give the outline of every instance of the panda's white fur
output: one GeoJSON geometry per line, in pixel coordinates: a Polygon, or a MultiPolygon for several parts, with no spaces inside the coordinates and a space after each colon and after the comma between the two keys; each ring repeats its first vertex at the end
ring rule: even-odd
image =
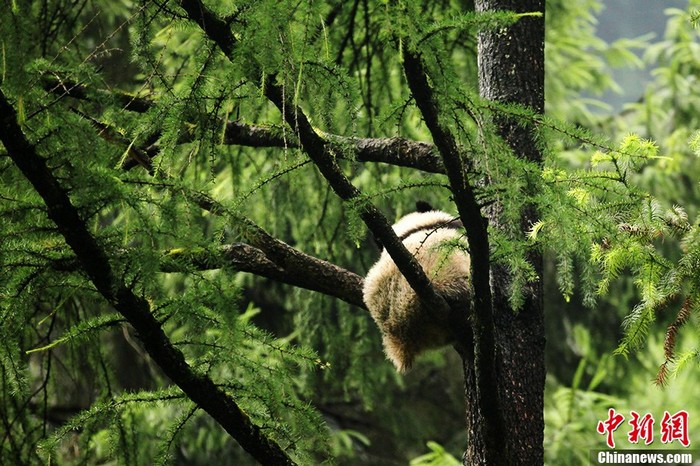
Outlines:
{"type": "MultiPolygon", "coordinates": [[[[424,350],[445,345],[454,339],[451,317],[422,306],[416,294],[396,266],[387,252],[383,251],[380,258],[369,271],[366,277],[363,292],[364,301],[382,334],[385,353],[399,371],[403,372],[410,368],[416,356],[424,350]]],[[[393,227],[396,234],[421,265],[437,291],[454,307],[466,315],[465,307],[471,298],[469,277],[470,269],[470,258],[466,251],[466,243],[461,248],[445,242],[464,241],[463,232],[456,227],[455,217],[442,211],[431,210],[427,212],[415,212],[402,217],[393,227]]]]}

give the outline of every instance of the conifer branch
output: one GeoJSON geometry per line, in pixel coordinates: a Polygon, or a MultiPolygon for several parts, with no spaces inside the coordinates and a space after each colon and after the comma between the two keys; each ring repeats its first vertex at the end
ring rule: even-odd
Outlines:
{"type": "MultiPolygon", "coordinates": [[[[274,82],[274,76],[270,76],[264,84],[264,94],[278,109],[289,126],[295,129],[299,137],[301,146],[306,153],[310,157],[336,194],[345,201],[361,201],[361,193],[343,173],[335,159],[333,149],[328,147],[323,139],[312,127],[302,109],[295,107],[282,88],[274,82]]],[[[427,276],[418,262],[398,238],[387,220],[374,205],[367,203],[361,207],[360,216],[378,242],[382,244],[411,287],[428,308],[437,312],[449,309],[448,303],[436,292],[427,276]]]]}
{"type": "MultiPolygon", "coordinates": [[[[360,138],[324,133],[321,135],[329,145],[334,147],[337,155],[342,158],[353,158],[360,162],[374,162],[414,168],[431,173],[444,173],[444,168],[433,144],[398,137],[386,138],[360,138]]],[[[225,126],[222,142],[225,145],[236,145],[252,147],[300,148],[299,141],[293,137],[285,136],[282,132],[273,127],[249,124],[230,120],[221,124],[225,126]]],[[[44,78],[43,83],[46,91],[63,96],[89,101],[93,100],[92,94],[104,94],[115,99],[123,109],[139,113],[145,112],[154,106],[154,102],[148,98],[140,97],[118,90],[103,91],[91,89],[85,85],[55,78],[44,78]]],[[[193,142],[193,134],[189,132],[183,132],[179,143],[193,142]]],[[[131,169],[140,164],[130,159],[125,162],[125,169],[131,169]]],[[[157,154],[157,146],[141,149],[148,154],[157,154]]]]}
{"type": "Polygon", "coordinates": [[[655,384],[663,387],[667,385],[668,381],[668,365],[674,361],[677,335],[680,330],[688,321],[692,315],[693,301],[689,295],[684,301],[676,317],[672,323],[668,325],[664,341],[664,353],[665,359],[659,368],[655,380],[655,384]]]}
{"type": "Polygon", "coordinates": [[[160,271],[165,272],[181,272],[191,270],[209,270],[227,267],[237,271],[249,273],[301,288],[322,293],[342,300],[361,308],[365,308],[362,297],[363,277],[330,263],[301,252],[272,237],[261,240],[271,242],[264,246],[268,251],[276,250],[277,254],[266,252],[261,248],[242,243],[236,243],[222,246],[213,251],[201,249],[197,250],[176,249],[168,251],[161,262],[160,271]]]}
{"type": "MultiPolygon", "coordinates": [[[[223,246],[217,252],[197,251],[184,254],[190,264],[203,270],[228,266],[238,270],[277,280],[284,283],[319,292],[340,299],[365,309],[362,297],[363,278],[334,264],[302,252],[273,236],[249,219],[229,211],[226,207],[206,194],[189,190],[183,190],[185,197],[213,215],[229,214],[232,220],[238,223],[242,235],[248,244],[241,243],[223,246]]],[[[172,250],[169,254],[184,257],[181,253],[174,254],[172,250]]]]}
{"type": "Polygon", "coordinates": [[[85,273],[101,295],[135,328],[144,347],[165,373],[185,394],[218,422],[246,451],[263,464],[288,465],[295,464],[278,444],[267,436],[241,409],[234,400],[208,377],[195,371],[187,362],[182,352],[173,345],[152,313],[150,305],[146,299],[136,295],[114,272],[108,256],[92,235],[65,191],[48,167],[45,159],[37,153],[34,146],[28,141],[18,123],[16,112],[0,89],[0,138],[11,159],[45,202],[48,215],[77,257],[85,273]]]}
{"type": "MultiPolygon", "coordinates": [[[[165,252],[160,261],[159,271],[165,273],[184,273],[194,270],[200,271],[227,268],[235,271],[248,273],[289,285],[321,293],[336,298],[363,309],[367,308],[362,299],[363,278],[355,273],[331,263],[304,253],[271,236],[260,229],[265,234],[257,239],[257,244],[262,246],[257,247],[244,243],[234,243],[220,246],[214,249],[197,249],[175,248],[165,252]]],[[[75,258],[48,259],[48,267],[59,272],[75,272],[80,270],[80,264],[75,258]]],[[[42,264],[21,264],[39,268],[42,264]]],[[[129,251],[123,251],[125,256],[129,251]]]]}
{"type": "Polygon", "coordinates": [[[406,47],[403,52],[404,71],[412,94],[442,158],[460,216],[465,228],[471,257],[471,273],[474,296],[472,323],[474,351],[474,361],[477,377],[477,402],[483,417],[484,432],[482,438],[486,443],[487,458],[498,458],[502,453],[502,445],[496,444],[507,435],[500,402],[498,385],[497,348],[496,344],[492,294],[490,280],[490,252],[487,219],[482,215],[481,208],[473,187],[467,177],[467,171],[462,159],[462,153],[452,133],[439,119],[439,104],[431,86],[420,55],[406,47]]]}
{"type": "MultiPolygon", "coordinates": [[[[365,309],[362,297],[363,278],[343,268],[300,251],[273,236],[251,220],[232,212],[224,205],[204,193],[181,188],[184,197],[213,215],[227,215],[237,224],[241,234],[248,244],[240,243],[223,246],[215,251],[197,250],[199,251],[173,250],[169,252],[170,259],[178,258],[182,270],[193,266],[201,270],[205,270],[227,266],[237,270],[254,274],[335,297],[365,309]]],[[[162,271],[169,272],[178,271],[173,262],[166,257],[162,263],[162,271]]]]}
{"type": "Polygon", "coordinates": [[[41,80],[42,86],[46,91],[56,95],[60,98],[65,97],[69,97],[80,100],[93,101],[93,94],[111,99],[120,105],[122,109],[139,113],[143,113],[149,110],[153,105],[153,101],[146,97],[142,97],[123,91],[117,89],[103,90],[95,90],[84,84],[63,78],[56,73],[52,76],[44,75],[41,80]]]}
{"type": "MultiPolygon", "coordinates": [[[[228,266],[236,270],[250,273],[321,293],[341,299],[351,304],[365,308],[362,296],[363,279],[354,273],[328,262],[302,252],[277,239],[249,219],[236,214],[214,199],[202,192],[180,188],[186,198],[206,211],[214,215],[228,215],[240,223],[247,239],[253,245],[240,243],[223,246],[216,251],[174,249],[169,252],[162,263],[161,270],[165,272],[183,271],[194,266],[197,270],[208,270],[228,266]]],[[[153,170],[145,151],[134,146],[127,141],[113,128],[78,112],[100,130],[99,135],[109,142],[120,144],[126,147],[131,157],[137,160],[152,176],[153,170]]],[[[175,186],[166,184],[170,189],[175,186]]],[[[167,180],[167,175],[160,175],[167,180]]]]}
{"type": "MultiPolygon", "coordinates": [[[[296,105],[282,86],[277,83],[277,76],[266,74],[262,85],[264,94],[280,111],[284,120],[297,134],[301,148],[310,157],[336,194],[345,201],[361,202],[361,193],[345,176],[336,161],[337,152],[315,131],[303,110],[296,105]]],[[[397,237],[389,223],[377,208],[370,204],[362,203],[359,215],[378,241],[382,244],[410,285],[427,307],[436,311],[449,309],[448,304],[435,290],[418,262],[397,237]]],[[[228,58],[232,59],[236,44],[236,40],[227,25],[212,12],[199,0],[180,0],[180,4],[191,20],[197,23],[211,40],[215,42],[228,58]]],[[[259,80],[262,74],[257,63],[251,62],[251,79],[259,80]]]]}

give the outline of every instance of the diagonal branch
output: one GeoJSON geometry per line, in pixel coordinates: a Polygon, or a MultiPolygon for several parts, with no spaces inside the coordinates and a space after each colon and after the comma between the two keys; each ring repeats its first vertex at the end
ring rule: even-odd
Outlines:
{"type": "Polygon", "coordinates": [[[498,458],[501,453],[500,448],[496,443],[506,435],[498,389],[497,352],[493,311],[493,302],[490,281],[490,255],[488,231],[488,222],[482,214],[474,189],[467,177],[460,150],[452,133],[440,120],[438,102],[430,84],[420,56],[404,47],[403,58],[404,69],[410,89],[443,160],[461,219],[465,228],[471,256],[471,273],[474,292],[474,311],[472,316],[475,368],[477,372],[477,402],[482,413],[484,430],[482,440],[486,442],[487,455],[491,458],[498,458]]]}
{"type": "MultiPolygon", "coordinates": [[[[269,251],[276,249],[277,253],[267,253],[260,248],[244,243],[234,243],[220,246],[214,249],[194,248],[175,248],[164,253],[160,261],[159,271],[165,273],[186,273],[195,270],[201,271],[227,268],[235,271],[249,273],[282,283],[328,295],[345,301],[360,308],[365,308],[362,296],[363,278],[355,273],[297,250],[269,236],[273,242],[280,243],[275,246],[269,244],[264,248],[269,251]]],[[[50,269],[60,272],[75,272],[81,270],[81,265],[76,258],[47,259],[50,269]]],[[[270,240],[258,238],[258,244],[270,240]]],[[[34,265],[25,264],[34,267],[42,267],[41,262],[34,265]]],[[[130,252],[122,251],[124,256],[130,252]]]]}
{"type": "Polygon", "coordinates": [[[41,81],[43,88],[48,92],[55,94],[60,97],[71,97],[80,100],[93,100],[93,95],[97,94],[102,97],[115,100],[123,109],[140,113],[146,112],[153,106],[153,102],[148,98],[139,96],[115,89],[109,90],[99,90],[95,91],[84,84],[65,79],[57,74],[52,76],[44,75],[41,81]]]}
{"type": "MultiPolygon", "coordinates": [[[[240,243],[223,246],[214,251],[210,250],[173,249],[164,258],[161,269],[165,272],[185,271],[193,266],[200,270],[205,270],[224,267],[230,267],[236,270],[251,273],[292,285],[333,296],[365,309],[362,297],[363,278],[336,265],[304,253],[277,239],[249,219],[231,212],[227,207],[204,193],[181,187],[179,189],[187,199],[213,215],[226,214],[240,224],[245,237],[250,244],[240,243]]],[[[76,112],[88,120],[99,130],[99,135],[107,141],[126,146],[130,156],[143,166],[153,175],[150,160],[144,151],[134,146],[127,141],[113,128],[77,111],[76,112]]],[[[164,185],[173,189],[176,183],[164,185]]],[[[160,174],[161,178],[170,179],[166,174],[160,174]]]]}
{"type": "MultiPolygon", "coordinates": [[[[360,307],[365,308],[362,296],[363,278],[334,264],[302,252],[271,235],[265,230],[247,218],[236,214],[214,199],[203,193],[182,188],[182,192],[187,199],[214,215],[226,214],[239,224],[241,233],[248,245],[242,243],[224,246],[216,252],[204,251],[171,251],[171,259],[175,257],[185,258],[187,264],[208,268],[218,268],[222,266],[229,266],[237,270],[252,273],[292,285],[333,296],[360,307]]],[[[163,267],[174,267],[167,265],[167,260],[163,267]]]]}
{"type": "Polygon", "coordinates": [[[182,187],[178,189],[187,199],[213,215],[227,215],[239,225],[240,233],[248,244],[242,243],[227,245],[213,251],[171,250],[162,263],[162,270],[166,272],[181,271],[193,266],[200,269],[210,269],[228,266],[234,269],[270,278],[284,283],[319,292],[341,299],[349,303],[365,308],[362,296],[363,278],[356,274],[336,265],[300,251],[273,236],[251,220],[233,212],[224,205],[204,193],[182,187]]]}
{"type": "MultiPolygon", "coordinates": [[[[336,151],[313,128],[302,109],[295,105],[277,82],[277,76],[266,74],[262,85],[264,94],[278,109],[287,123],[297,133],[301,147],[315,164],[336,194],[345,201],[361,202],[360,216],[378,241],[382,244],[419,298],[430,308],[436,311],[449,309],[448,303],[437,293],[420,265],[397,237],[389,223],[377,208],[370,204],[362,202],[361,193],[348,179],[343,173],[335,159],[336,151]]],[[[209,38],[216,43],[228,58],[232,59],[236,44],[236,40],[225,22],[218,18],[199,0],[180,0],[180,6],[186,11],[189,18],[198,24],[209,38]]],[[[258,63],[251,64],[251,79],[258,80],[262,74],[258,68],[258,63]]]]}
{"type": "Polygon", "coordinates": [[[246,451],[263,464],[290,465],[294,463],[280,446],[266,435],[241,409],[234,400],[208,377],[195,371],[187,362],[183,354],[173,345],[152,313],[150,305],[145,298],[137,296],[116,276],[106,253],[91,234],[66,193],[35,148],[27,139],[17,121],[16,112],[0,89],[0,138],[12,160],[42,198],[47,208],[48,215],[77,257],[83,269],[100,294],[135,328],[144,347],[165,373],[182,391],[220,424],[246,451]]]}
{"type": "MultiPolygon", "coordinates": [[[[273,236],[249,219],[231,212],[223,205],[206,194],[183,189],[184,196],[205,210],[215,215],[227,214],[240,225],[240,230],[247,244],[242,243],[224,246],[217,252],[199,251],[194,253],[183,251],[188,263],[199,267],[219,264],[215,267],[228,266],[240,271],[249,272],[285,283],[318,292],[341,299],[349,303],[365,308],[362,296],[363,278],[334,264],[309,255],[298,250],[273,236]]],[[[184,257],[177,250],[172,256],[184,257]]]]}

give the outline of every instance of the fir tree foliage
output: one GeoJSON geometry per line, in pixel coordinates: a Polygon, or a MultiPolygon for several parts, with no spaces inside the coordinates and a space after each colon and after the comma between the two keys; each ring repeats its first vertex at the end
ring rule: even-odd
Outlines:
{"type": "MultiPolygon", "coordinates": [[[[432,432],[423,420],[394,407],[405,391],[426,395],[422,385],[397,376],[383,360],[378,333],[368,315],[344,301],[271,282],[293,261],[292,247],[363,275],[377,254],[360,219],[372,205],[396,218],[410,211],[417,197],[455,213],[445,168],[438,164],[423,173],[404,160],[400,167],[372,162],[361,144],[363,137],[385,145],[431,140],[402,68],[408,55],[419,57],[440,112],[438,123],[455,137],[461,164],[481,210],[496,208],[488,232],[492,263],[506,267],[512,278],[507,295],[514,310],[522,307],[528,283],[540,280],[527,256],[542,247],[556,252],[560,291],[569,299],[579,282],[590,305],[625,273],[633,274],[641,300],[628,316],[619,352],[626,354],[640,346],[659,310],[680,299],[684,303],[668,327],[664,350],[668,366],[685,367],[698,353],[675,354],[676,335],[696,312],[700,231],[685,209],[657,198],[644,176],[652,169],[672,167],[677,154],[640,136],[626,135],[617,146],[586,131],[514,105],[498,104],[478,97],[474,37],[479,30],[502,30],[534,13],[473,13],[460,2],[127,1],[45,0],[33,2],[4,2],[0,7],[0,91],[16,111],[15,123],[65,194],[112,269],[113,284],[122,284],[155,318],[171,346],[182,354],[192,379],[209,381],[248,416],[252,425],[292,461],[308,464],[369,453],[379,435],[365,435],[355,413],[395,432],[396,449],[418,457],[432,432]],[[360,192],[347,202],[340,201],[309,157],[309,135],[299,131],[305,118],[323,150],[360,192]],[[545,158],[544,167],[513,153],[493,129],[505,115],[533,133],[545,158]],[[245,263],[266,279],[246,275],[220,251],[243,245],[256,250],[245,263]],[[536,207],[542,218],[523,233],[522,212],[536,207]],[[562,158],[573,153],[584,162],[575,170],[562,158]],[[210,16],[188,14],[194,4],[210,16]]],[[[176,388],[137,342],[140,336],[85,270],[40,195],[21,174],[6,147],[0,149],[0,283],[0,397],[4,435],[0,440],[0,455],[16,462],[209,463],[208,451],[219,452],[222,465],[252,461],[180,386],[176,388]]],[[[596,41],[585,51],[571,38],[591,35],[593,2],[548,2],[549,58],[555,71],[550,92],[554,116],[587,123],[589,100],[571,100],[570,90],[613,85],[600,69],[602,56],[635,62],[629,51],[641,42],[621,42],[611,49],[596,41]],[[567,114],[563,102],[576,102],[567,114]]],[[[659,74],[659,88],[673,80],[670,93],[655,93],[649,98],[677,101],[693,76],[689,52],[695,33],[677,17],[678,48],[666,44],[646,52],[688,72],[684,78],[659,74]]],[[[445,355],[434,355],[422,372],[436,393],[451,386],[434,372],[450,363],[445,355]]],[[[448,452],[434,442],[416,464],[449,461],[462,442],[448,452]]],[[[674,133],[677,147],[698,152],[698,135],[674,133]]],[[[634,124],[673,131],[675,120],[656,125],[654,105],[647,102],[649,119],[634,124]]],[[[694,121],[694,113],[683,106],[676,117],[694,121]]]]}
{"type": "MultiPolygon", "coordinates": [[[[596,244],[594,256],[583,250],[578,261],[572,261],[570,255],[560,259],[579,277],[569,274],[565,288],[571,289],[575,282],[590,283],[583,286],[588,302],[602,303],[611,299],[596,292],[598,288],[610,291],[610,297],[622,293],[631,270],[638,303],[624,320],[624,334],[618,351],[624,355],[644,342],[649,332],[665,332],[663,357],[666,361],[657,371],[657,381],[662,384],[668,382],[668,377],[697,359],[695,348],[679,349],[683,338],[693,339],[695,315],[697,280],[694,262],[698,202],[696,180],[700,160],[697,156],[697,129],[699,124],[695,105],[697,90],[692,83],[696,80],[698,33],[692,22],[699,3],[691,0],[686,10],[674,9],[664,10],[668,18],[665,34],[656,41],[649,41],[641,57],[648,66],[654,66],[653,80],[638,101],[626,105],[624,112],[600,124],[621,143],[612,147],[600,140],[583,137],[585,150],[569,150],[565,153],[570,162],[566,166],[591,168],[595,150],[604,147],[603,152],[610,154],[601,158],[607,169],[616,158],[623,175],[624,163],[632,167],[618,202],[629,204],[605,227],[612,232],[590,240],[590,244],[596,244]],[[630,153],[630,161],[619,154],[619,149],[630,153]],[[603,270],[597,279],[586,278],[603,270]],[[638,137],[628,135],[633,130],[638,137]]],[[[620,194],[620,175],[616,172],[613,193],[620,194]]],[[[560,268],[557,278],[561,282],[565,275],[560,268]]],[[[564,148],[571,141],[562,140],[564,148]]],[[[625,307],[624,314],[628,314],[630,307],[625,307]]],[[[582,193],[591,192],[584,187],[582,193]]]]}
{"type": "MultiPolygon", "coordinates": [[[[547,208],[541,221],[531,227],[530,239],[548,244],[556,250],[560,266],[558,278],[561,292],[570,297],[575,283],[573,263],[580,262],[589,271],[581,275],[584,294],[591,305],[595,305],[595,298],[608,293],[611,283],[624,274],[632,274],[641,299],[624,320],[624,335],[617,349],[618,353],[625,355],[640,347],[658,313],[680,298],[686,299],[674,323],[668,327],[666,343],[666,365],[675,360],[675,334],[693,312],[698,282],[695,239],[698,234],[697,221],[690,221],[685,210],[677,205],[665,206],[642,186],[642,175],[645,170],[666,160],[654,142],[629,134],[615,147],[604,147],[591,152],[588,167],[572,172],[563,170],[555,163],[545,168],[542,175],[546,188],[541,197],[547,208]],[[670,244],[677,247],[675,254],[667,251],[670,244]],[[573,229],[574,235],[564,233],[573,229]]],[[[665,364],[659,371],[659,383],[665,383],[665,364]]]]}
{"type": "MultiPolygon", "coordinates": [[[[363,379],[394,376],[353,361],[381,360],[374,327],[335,302],[330,306],[336,325],[323,325],[329,304],[302,293],[290,293],[283,305],[298,311],[295,322],[302,330],[275,338],[250,323],[259,316],[235,311],[248,278],[221,272],[203,272],[185,260],[222,242],[255,241],[259,230],[248,216],[282,239],[303,241],[309,252],[326,254],[340,263],[357,263],[352,246],[358,239],[340,227],[347,216],[327,189],[310,190],[322,180],[299,153],[296,137],[261,95],[267,80],[283,89],[287,101],[311,113],[319,130],[353,136],[367,120],[369,135],[401,127],[415,136],[416,115],[406,104],[407,94],[393,96],[398,77],[386,81],[369,76],[371,68],[399,62],[398,54],[379,46],[397,31],[381,30],[394,12],[386,5],[364,5],[365,19],[379,15],[380,21],[363,22],[364,45],[324,20],[338,12],[320,3],[220,3],[208,6],[216,16],[226,19],[237,45],[226,57],[175,4],[121,2],[101,11],[85,2],[46,1],[3,7],[3,61],[2,88],[17,110],[17,122],[56,178],[110,262],[118,279],[146,301],[174,345],[182,351],[193,370],[214,380],[287,452],[303,464],[323,457],[324,425],[303,398],[319,382],[314,374],[329,366],[312,353],[289,343],[293,340],[323,349],[348,374],[349,383],[340,385],[337,376],[326,379],[339,385],[341,400],[359,397],[367,407],[384,395],[370,392],[363,379]],[[281,136],[283,150],[248,151],[226,145],[228,121],[265,122],[264,131],[281,136]],[[124,90],[106,91],[115,85],[100,69],[113,60],[132,74],[115,78],[124,90]],[[362,53],[370,58],[365,70],[359,61],[348,78],[341,63],[362,53]],[[380,115],[387,103],[376,100],[381,90],[389,91],[395,109],[380,115]],[[370,333],[375,343],[364,346],[344,344],[370,333]],[[131,61],[124,60],[115,44],[126,45],[131,61]],[[181,273],[162,274],[174,261],[181,273]],[[78,9],[65,16],[60,7],[70,5],[78,9]],[[394,53],[389,61],[371,57],[394,53]],[[265,215],[272,208],[280,215],[265,215]]],[[[129,381],[102,346],[123,346],[120,333],[136,338],[120,316],[109,311],[56,227],[47,217],[44,204],[7,158],[3,157],[2,255],[3,303],[3,379],[7,432],[3,440],[3,457],[70,462],[78,454],[84,462],[115,458],[127,464],[163,461],[179,452],[196,450],[197,438],[184,433],[203,416],[178,390],[122,391],[132,382],[142,390],[163,378],[151,363],[142,368],[153,375],[150,381],[129,381]],[[86,383],[81,375],[55,371],[54,360],[69,368],[85,366],[98,375],[95,394],[68,407],[53,401],[36,404],[37,395],[48,397],[86,383]],[[58,407],[77,416],[47,421],[58,407]],[[137,443],[137,432],[151,432],[153,442],[137,443]],[[32,447],[56,425],[61,425],[37,450],[32,447]],[[163,430],[149,428],[156,417],[163,430]]],[[[392,203],[408,189],[428,189],[441,183],[421,176],[407,181],[393,170],[377,171],[392,187],[379,194],[392,203]]],[[[425,41],[450,40],[478,22],[474,14],[427,27],[425,41]]],[[[361,183],[375,182],[360,168],[347,164],[361,183]]],[[[340,154],[352,160],[352,142],[337,144],[340,154]]],[[[502,25],[517,18],[503,15],[488,20],[502,25]]],[[[343,9],[341,15],[359,14],[343,9]]]]}
{"type": "MultiPolygon", "coordinates": [[[[563,150],[557,157],[550,158],[549,175],[556,179],[556,170],[565,169],[567,184],[557,190],[562,199],[571,204],[567,191],[600,204],[601,194],[572,180],[571,170],[582,170],[586,176],[599,176],[595,171],[611,171],[610,157],[619,157],[620,144],[631,136],[646,145],[652,140],[658,148],[645,149],[652,159],[639,158],[636,168],[628,173],[628,184],[618,201],[629,204],[615,217],[610,217],[598,236],[587,236],[594,226],[584,224],[588,220],[600,221],[601,212],[587,208],[579,213],[582,218],[574,224],[574,237],[585,239],[577,246],[560,237],[555,240],[550,254],[558,263],[556,279],[570,302],[552,306],[552,316],[565,314],[564,324],[548,336],[548,346],[556,355],[549,361],[545,419],[547,423],[545,450],[549,463],[588,462],[587,453],[593,444],[587,429],[594,420],[591,416],[613,405],[620,409],[624,406],[653,413],[672,405],[693,412],[691,392],[697,366],[696,266],[692,265],[693,248],[697,218],[697,175],[700,160],[693,149],[698,125],[696,111],[690,108],[697,97],[697,88],[689,84],[696,79],[693,70],[697,65],[698,36],[692,20],[699,3],[690,1],[687,10],[667,9],[666,31],[661,37],[645,38],[646,44],[639,56],[652,71],[653,79],[637,101],[628,103],[620,114],[589,111],[576,121],[590,120],[593,131],[608,134],[614,143],[569,129],[560,132],[574,139],[559,137],[556,146],[563,150]],[[568,352],[570,360],[584,365],[583,374],[573,374],[565,364],[558,363],[568,352]],[[589,345],[581,345],[570,330],[588,326],[589,345]],[[605,158],[593,171],[591,159],[596,151],[611,154],[605,158]],[[618,350],[624,357],[607,357],[618,337],[621,344],[618,350]],[[567,343],[552,348],[560,337],[562,327],[566,328],[567,343]],[[586,381],[599,380],[601,373],[605,374],[598,388],[586,388],[586,381]],[[588,309],[578,307],[576,301],[581,295],[589,304],[588,309]],[[633,249],[642,255],[638,258],[630,257],[633,249]],[[655,375],[658,386],[649,386],[655,375]],[[614,278],[608,272],[618,268],[614,278]]],[[[556,104],[562,96],[552,96],[553,89],[563,94],[576,106],[582,101],[580,96],[567,94],[556,85],[548,85],[548,105],[556,104]]],[[[557,67],[556,76],[568,73],[578,76],[576,67],[557,67]]],[[[547,224],[540,222],[531,231],[537,237],[541,228],[547,229],[547,224]]],[[[566,2],[566,8],[580,8],[580,2],[566,2]]],[[[567,103],[556,105],[564,113],[571,106],[567,103]]],[[[556,56],[556,44],[547,51],[556,56]]]]}

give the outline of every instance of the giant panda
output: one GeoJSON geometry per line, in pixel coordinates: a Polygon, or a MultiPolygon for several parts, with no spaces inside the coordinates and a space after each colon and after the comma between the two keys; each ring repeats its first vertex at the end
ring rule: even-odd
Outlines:
{"type": "Polygon", "coordinates": [[[403,216],[393,226],[395,233],[420,264],[436,290],[448,303],[453,311],[446,314],[424,307],[387,252],[383,250],[377,262],[371,267],[366,276],[363,289],[363,300],[382,334],[384,351],[399,372],[410,369],[416,356],[424,350],[443,346],[455,340],[455,332],[466,319],[467,310],[471,297],[470,276],[470,262],[461,222],[453,216],[443,211],[433,210],[426,204],[418,203],[418,211],[403,216]]]}

